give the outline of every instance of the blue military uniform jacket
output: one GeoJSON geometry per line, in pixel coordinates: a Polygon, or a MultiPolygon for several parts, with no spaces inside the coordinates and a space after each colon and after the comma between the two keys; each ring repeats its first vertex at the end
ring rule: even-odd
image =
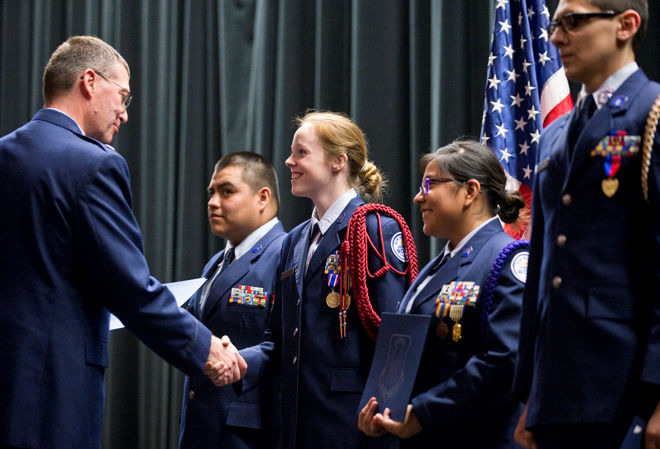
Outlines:
{"type": "MultiPolygon", "coordinates": [[[[499,219],[488,223],[473,236],[457,254],[444,264],[416,296],[410,314],[429,314],[433,316],[411,400],[416,415],[423,429],[422,433],[408,440],[401,440],[402,447],[421,448],[473,449],[514,448],[513,432],[522,408],[521,404],[512,396],[511,389],[518,344],[522,298],[527,261],[527,246],[521,242],[507,257],[500,255],[503,249],[514,240],[503,231],[499,219]],[[462,328],[461,339],[457,342],[452,339],[453,320],[448,316],[440,319],[436,316],[437,300],[442,287],[452,282],[474,282],[479,288],[476,307],[466,306],[459,322],[462,328]],[[489,301],[486,286],[492,267],[501,256],[500,275],[489,301]]],[[[441,258],[442,253],[423,269],[409,290],[399,308],[399,313],[405,313],[408,302],[417,288],[427,277],[431,268],[441,258]]]]}
{"type": "Polygon", "coordinates": [[[619,404],[631,401],[633,392],[642,381],[660,385],[660,137],[656,134],[649,174],[649,204],[643,199],[640,175],[640,153],[623,156],[617,173],[618,189],[610,198],[603,191],[606,157],[591,151],[609,134],[623,132],[628,136],[643,136],[644,124],[653,101],[660,92],[660,84],[651,83],[640,69],[628,78],[601,109],[594,114],[578,138],[571,159],[567,145],[567,135],[573,114],[559,118],[546,129],[541,137],[539,159],[535,174],[529,274],[524,299],[519,362],[517,366],[515,388],[518,393],[529,400],[527,426],[570,423],[611,422],[619,404]]]}
{"type": "Polygon", "coordinates": [[[109,310],[120,318],[125,325],[157,353],[189,374],[200,373],[209,353],[211,333],[187,312],[179,310],[170,291],[151,276],[143,254],[140,230],[132,211],[128,169],[124,159],[112,149],[82,134],[74,121],[58,111],[45,109],[39,111],[30,122],[0,140],[0,329],[0,444],[34,448],[100,448],[104,395],[104,375],[108,362],[109,310]]]}
{"type": "MultiPolygon", "coordinates": [[[[228,266],[215,280],[209,292],[203,311],[198,308],[202,288],[191,298],[189,310],[217,335],[228,335],[238,349],[260,343],[263,339],[271,306],[277,275],[275,267],[278,266],[282,243],[285,233],[280,222],[255,244],[253,248],[228,266]],[[254,304],[240,304],[239,295],[246,295],[249,303],[251,299],[254,304]],[[262,301],[254,301],[260,294],[265,296],[262,305],[254,305],[262,301]],[[258,287],[264,292],[257,292],[258,287]]],[[[268,388],[271,378],[264,378],[263,386],[237,396],[231,386],[217,387],[202,373],[185,379],[181,425],[180,448],[218,448],[229,449],[270,447],[270,425],[272,409],[272,388],[268,388]]],[[[222,250],[208,262],[203,271],[204,277],[211,278],[224,254],[222,250]]]]}
{"type": "MultiPolygon", "coordinates": [[[[362,200],[357,196],[346,207],[334,224],[328,229],[311,259],[307,273],[305,267],[310,235],[310,221],[304,222],[289,233],[283,246],[278,292],[265,342],[258,346],[241,351],[248,364],[248,370],[242,388],[249,389],[260,381],[261,371],[270,363],[276,365],[281,374],[282,409],[279,432],[281,449],[308,448],[360,448],[383,444],[387,440],[368,438],[357,430],[357,409],[368,374],[375,345],[361,326],[354,302],[347,311],[347,338],[340,339],[338,309],[329,309],[325,299],[330,291],[324,269],[327,258],[339,247],[344,238],[349,219],[362,200]]],[[[407,278],[389,271],[383,278],[368,281],[371,302],[377,312],[393,311],[405,292],[408,283],[407,278]]],[[[397,221],[383,215],[382,226],[387,261],[402,272],[406,264],[394,255],[390,242],[400,230],[397,221]]],[[[376,246],[380,248],[377,219],[371,214],[367,218],[368,233],[376,246]]],[[[378,259],[370,255],[369,265],[372,273],[383,265],[378,259]]]]}

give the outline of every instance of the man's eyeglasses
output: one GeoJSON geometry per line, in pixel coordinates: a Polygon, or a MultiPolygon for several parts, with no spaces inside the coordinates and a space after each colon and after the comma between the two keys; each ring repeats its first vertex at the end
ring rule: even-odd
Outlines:
{"type": "Polygon", "coordinates": [[[595,12],[581,13],[569,12],[565,14],[559,19],[552,20],[547,29],[548,36],[552,36],[555,30],[559,27],[566,33],[575,31],[583,21],[593,18],[612,18],[621,13],[613,10],[607,10],[600,12],[595,12]]]}
{"type": "Polygon", "coordinates": [[[424,196],[428,194],[430,190],[432,184],[450,182],[454,182],[458,184],[465,184],[465,182],[459,181],[455,179],[451,178],[431,178],[425,177],[427,178],[423,178],[419,191],[424,196]]]}
{"type": "Polygon", "coordinates": [[[96,73],[105,80],[117,86],[121,89],[119,92],[122,98],[122,104],[125,109],[132,103],[133,97],[130,91],[129,91],[118,83],[110,79],[99,71],[95,70],[95,74],[96,73]]]}

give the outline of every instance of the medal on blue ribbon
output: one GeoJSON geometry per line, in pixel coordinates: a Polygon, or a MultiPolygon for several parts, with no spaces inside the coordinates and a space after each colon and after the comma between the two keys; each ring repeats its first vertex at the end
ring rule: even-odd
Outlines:
{"type": "Polygon", "coordinates": [[[340,304],[340,295],[336,292],[334,290],[339,280],[339,275],[341,270],[340,265],[340,254],[339,250],[336,250],[328,256],[326,260],[324,272],[327,276],[327,285],[331,288],[331,292],[326,297],[326,304],[331,308],[337,308],[340,304]]]}
{"type": "Polygon", "coordinates": [[[615,176],[620,168],[621,160],[621,154],[610,154],[605,156],[604,167],[606,178],[602,180],[601,187],[604,194],[609,198],[615,195],[619,186],[619,180],[615,176]]]}

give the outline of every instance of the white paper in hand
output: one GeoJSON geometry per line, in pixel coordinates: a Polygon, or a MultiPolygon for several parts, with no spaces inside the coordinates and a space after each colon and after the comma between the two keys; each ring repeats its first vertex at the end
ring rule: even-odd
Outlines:
{"type": "MultiPolygon", "coordinates": [[[[188,280],[175,282],[164,284],[173,294],[176,300],[177,305],[180,306],[188,300],[202,285],[207,279],[202,277],[188,280]]],[[[114,330],[124,328],[122,322],[114,315],[110,315],[110,331],[114,330]]]]}

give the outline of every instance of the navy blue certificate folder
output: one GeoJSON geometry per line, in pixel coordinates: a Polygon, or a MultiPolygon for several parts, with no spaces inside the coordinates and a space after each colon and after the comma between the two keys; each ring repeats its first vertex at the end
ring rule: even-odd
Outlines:
{"type": "Polygon", "coordinates": [[[390,417],[397,421],[403,421],[421,359],[431,319],[429,315],[383,313],[374,355],[368,378],[357,413],[361,411],[371,397],[376,397],[378,401],[378,412],[382,413],[386,408],[390,408],[390,417]]]}

